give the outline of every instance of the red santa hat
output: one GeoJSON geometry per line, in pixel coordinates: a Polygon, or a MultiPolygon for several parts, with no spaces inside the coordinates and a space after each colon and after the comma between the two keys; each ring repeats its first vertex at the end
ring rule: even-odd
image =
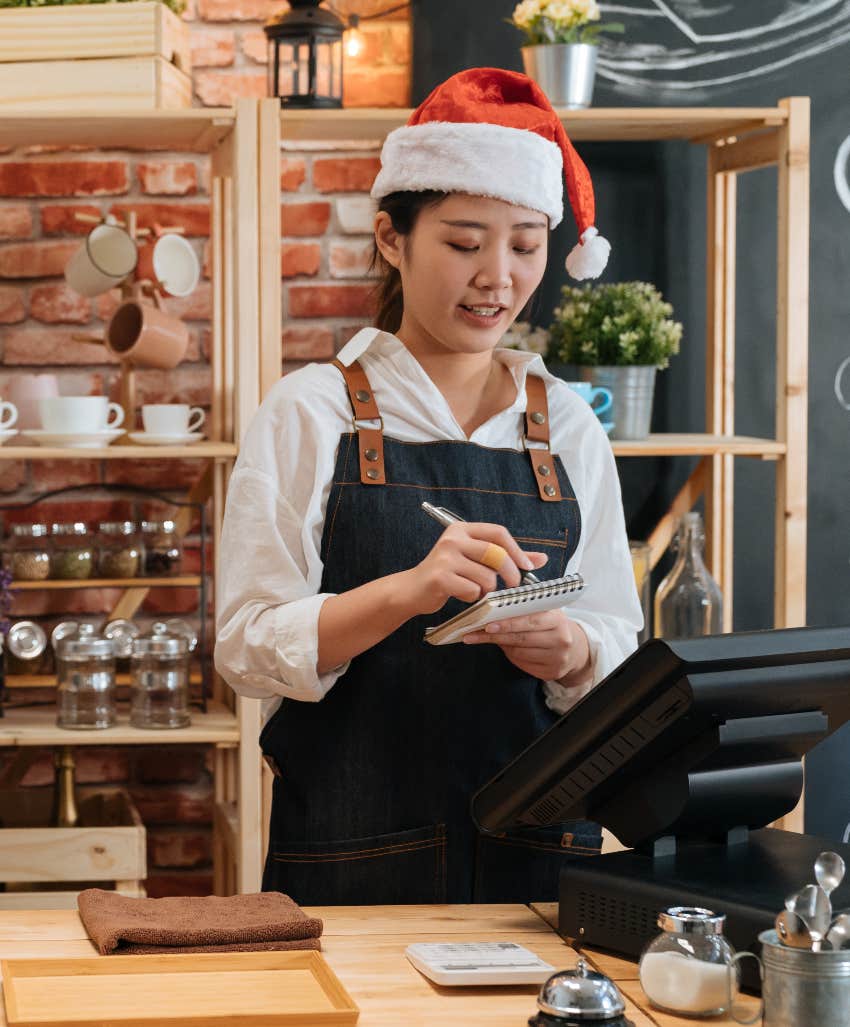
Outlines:
{"type": "Polygon", "coordinates": [[[370,195],[377,200],[397,191],[445,191],[493,197],[549,215],[551,229],[563,220],[563,177],[580,239],[567,258],[566,269],[574,279],[595,278],[606,268],[611,244],[599,235],[594,225],[595,203],[590,173],[572,145],[562,123],[540,87],[525,74],[496,68],[474,68],[454,75],[436,88],[413,113],[406,125],[388,134],[381,153],[381,168],[370,195]]]}

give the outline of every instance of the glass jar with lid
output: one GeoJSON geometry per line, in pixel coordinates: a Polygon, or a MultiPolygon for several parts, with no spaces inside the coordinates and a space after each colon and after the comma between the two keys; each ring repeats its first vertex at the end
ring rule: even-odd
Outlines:
{"type": "Polygon", "coordinates": [[[92,624],[80,624],[76,633],[65,636],[58,641],[56,652],[57,676],[57,725],[62,728],[77,729],[99,729],[114,726],[116,719],[115,686],[115,655],[113,642],[109,639],[98,636],[92,624]]]}
{"type": "Polygon", "coordinates": [[[152,625],[149,635],[134,640],[130,659],[131,693],[130,724],[135,727],[151,729],[187,727],[191,722],[188,710],[189,696],[189,661],[190,643],[184,634],[171,631],[162,621],[152,625]]]}
{"type": "Polygon", "coordinates": [[[123,579],[137,577],[143,569],[143,548],[136,523],[132,521],[104,521],[99,524],[98,553],[98,573],[100,577],[110,579],[123,579]]]}
{"type": "Polygon", "coordinates": [[[48,579],[51,573],[51,547],[47,525],[40,523],[24,524],[12,524],[8,550],[8,568],[14,580],[27,581],[38,581],[48,579]]]}
{"type": "Polygon", "coordinates": [[[95,552],[94,541],[85,523],[81,522],[54,523],[50,531],[53,544],[52,563],[52,577],[57,579],[80,580],[91,577],[95,566],[95,552]]]}
{"type": "Polygon", "coordinates": [[[33,675],[50,673],[50,655],[48,650],[46,633],[40,625],[34,621],[24,620],[13,623],[6,634],[5,645],[6,658],[5,671],[10,674],[28,674],[33,675]]]}
{"type": "Polygon", "coordinates": [[[144,570],[146,575],[155,576],[174,576],[180,573],[182,558],[182,543],[175,521],[166,519],[158,521],[142,521],[142,537],[144,549],[144,570]]]}

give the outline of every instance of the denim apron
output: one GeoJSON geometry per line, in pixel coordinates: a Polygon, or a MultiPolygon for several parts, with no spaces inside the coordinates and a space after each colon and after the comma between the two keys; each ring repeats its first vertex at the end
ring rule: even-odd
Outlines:
{"type": "MultiPolygon", "coordinates": [[[[514,666],[496,645],[430,645],[422,640],[426,628],[456,614],[464,605],[453,600],[435,614],[415,617],[353,661],[320,703],[284,701],[261,733],[262,752],[275,774],[268,850],[262,888],[286,892],[302,905],[419,903],[520,902],[556,899],[559,871],[565,860],[600,850],[600,827],[581,821],[484,837],[477,832],[469,814],[470,796],[552,724],[557,716],[545,706],[541,683],[514,666]]],[[[346,377],[356,430],[341,436],[322,537],[322,592],[343,593],[379,577],[411,568],[427,555],[443,529],[420,509],[422,501],[449,508],[465,520],[503,524],[525,549],[545,552],[550,559],[536,575],[542,579],[562,576],[579,540],[581,512],[561,460],[549,453],[545,382],[529,374],[525,451],[487,448],[470,442],[446,441],[411,443],[388,438],[363,420],[382,422],[363,369],[356,363],[337,366],[346,377]]]]}

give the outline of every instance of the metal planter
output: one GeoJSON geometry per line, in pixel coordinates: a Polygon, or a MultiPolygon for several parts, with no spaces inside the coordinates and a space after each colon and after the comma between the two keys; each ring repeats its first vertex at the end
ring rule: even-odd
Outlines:
{"type": "Polygon", "coordinates": [[[642,440],[649,435],[657,367],[653,365],[641,366],[602,366],[580,367],[581,380],[590,381],[593,385],[609,389],[613,397],[613,406],[607,416],[615,425],[609,436],[613,440],[642,440]]]}
{"type": "Polygon", "coordinates": [[[596,45],[583,43],[545,44],[521,47],[525,73],[540,86],[554,107],[575,109],[589,107],[592,101],[598,49],[596,45]]]}

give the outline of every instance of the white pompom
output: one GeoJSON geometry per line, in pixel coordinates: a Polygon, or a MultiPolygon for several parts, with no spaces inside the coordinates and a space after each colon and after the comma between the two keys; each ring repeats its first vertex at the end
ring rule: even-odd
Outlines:
{"type": "Polygon", "coordinates": [[[598,277],[606,267],[609,258],[611,247],[607,239],[599,235],[596,227],[590,227],[581,235],[581,240],[572,250],[569,254],[566,261],[566,268],[571,277],[580,281],[585,279],[598,277]]]}

